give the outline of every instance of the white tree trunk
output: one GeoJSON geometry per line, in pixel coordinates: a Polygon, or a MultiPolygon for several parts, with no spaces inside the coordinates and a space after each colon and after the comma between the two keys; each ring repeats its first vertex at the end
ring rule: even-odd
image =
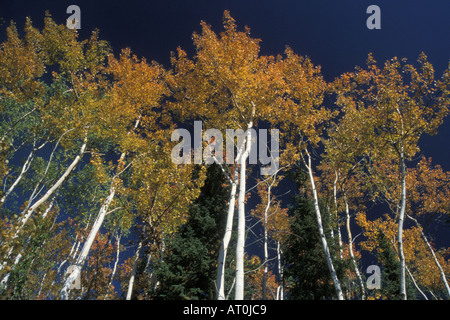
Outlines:
{"type": "Polygon", "coordinates": [[[34,155],[37,149],[33,146],[33,147],[32,151],[28,155],[27,159],[23,165],[21,171],[19,175],[13,183],[8,189],[5,193],[0,200],[0,207],[6,200],[6,199],[9,195],[12,192],[28,170],[34,158],[34,155]]]}
{"type": "Polygon", "coordinates": [[[405,266],[406,271],[410,277],[414,285],[419,292],[424,298],[426,300],[428,300],[428,298],[420,288],[414,278],[412,274],[407,266],[405,266]]]}
{"type": "Polygon", "coordinates": [[[112,201],[114,197],[115,193],[114,179],[113,180],[109,192],[108,196],[105,200],[100,209],[97,218],[94,223],[88,236],[78,257],[74,267],[72,271],[66,280],[60,292],[60,299],[65,300],[69,299],[69,295],[73,282],[80,276],[82,268],[89,254],[90,249],[99,230],[103,223],[105,217],[108,211],[109,206],[112,201]]]}
{"type": "Polygon", "coordinates": [[[406,287],[406,265],[403,247],[403,227],[406,205],[406,178],[404,157],[403,150],[403,146],[401,146],[400,164],[401,182],[401,202],[400,213],[398,219],[398,233],[397,237],[398,245],[398,251],[400,262],[400,295],[402,300],[407,300],[406,287]]]}
{"type": "Polygon", "coordinates": [[[25,114],[21,117],[5,132],[0,140],[0,144],[4,141],[8,134],[10,132],[14,129],[16,125],[27,117],[37,109],[35,106],[34,108],[25,114]]]}
{"type": "MultiPolygon", "coordinates": [[[[68,299],[70,291],[72,284],[75,279],[80,276],[81,270],[88,256],[90,249],[97,234],[99,230],[103,223],[105,217],[108,213],[109,207],[115,195],[116,190],[114,185],[116,179],[126,168],[120,172],[117,172],[113,178],[111,184],[108,197],[106,198],[101,207],[98,215],[89,234],[87,239],[84,244],[83,248],[77,260],[75,267],[72,272],[67,278],[60,293],[60,298],[66,300],[68,299]],[[77,276],[73,276],[74,273],[77,276]]],[[[127,133],[128,136],[134,129],[135,131],[138,126],[142,115],[139,115],[132,130],[127,133]]],[[[120,157],[119,162],[124,160],[126,154],[123,151],[120,157]]]]}
{"type": "Polygon", "coordinates": [[[318,198],[317,191],[315,187],[314,179],[312,169],[311,160],[311,156],[305,148],[308,158],[308,163],[305,164],[308,170],[309,175],[309,179],[311,184],[314,201],[314,206],[316,214],[319,232],[323,249],[324,251],[328,267],[334,284],[337,296],[339,300],[344,300],[344,299],[340,283],[334,268],[326,238],[323,228],[321,215],[320,211],[318,198]]]}
{"type": "Polygon", "coordinates": [[[335,172],[336,177],[333,184],[333,189],[334,205],[334,209],[333,211],[335,215],[337,231],[338,235],[339,252],[339,256],[342,261],[343,257],[342,240],[341,229],[340,231],[339,220],[338,212],[337,195],[337,190],[338,174],[339,173],[335,172]]]}
{"type": "MultiPolygon", "coordinates": [[[[225,267],[227,252],[232,233],[233,222],[234,218],[235,206],[237,187],[239,183],[239,173],[237,164],[244,155],[245,141],[247,139],[242,139],[241,145],[238,148],[238,152],[235,160],[234,175],[233,179],[229,179],[231,183],[231,187],[230,196],[228,204],[227,218],[224,236],[219,253],[217,274],[216,285],[216,292],[218,300],[224,300],[228,297],[225,294],[225,267]]],[[[226,172],[225,171],[221,165],[222,171],[226,172]]]]}
{"type": "MultiPolygon", "coordinates": [[[[246,162],[251,150],[251,133],[250,129],[253,127],[253,121],[250,121],[247,127],[246,138],[242,140],[245,141],[245,150],[240,159],[240,175],[239,188],[238,211],[237,245],[236,250],[236,271],[235,294],[235,300],[244,300],[244,264],[245,242],[246,223],[245,218],[245,206],[246,184],[246,162]]],[[[253,113],[254,115],[254,108],[253,113]]]]}
{"type": "Polygon", "coordinates": [[[283,282],[284,284],[283,272],[283,268],[281,260],[282,251],[281,249],[281,245],[280,241],[277,241],[277,260],[278,266],[279,280],[279,284],[277,290],[277,300],[284,300],[284,287],[283,282]]]}
{"type": "Polygon", "coordinates": [[[235,168],[235,176],[232,182],[229,200],[225,232],[219,253],[217,274],[216,285],[216,294],[218,300],[225,300],[225,265],[227,253],[228,248],[232,233],[232,229],[234,216],[235,206],[235,202],[238,180],[237,165],[235,168]]]}
{"type": "Polygon", "coordinates": [[[264,232],[263,242],[264,250],[264,258],[263,263],[264,267],[263,272],[262,295],[262,299],[265,300],[267,299],[267,289],[268,267],[268,258],[269,260],[268,253],[268,218],[271,202],[271,190],[273,185],[275,181],[275,177],[270,184],[269,182],[267,193],[267,204],[264,211],[264,224],[263,222],[264,232]]]}
{"type": "Polygon", "coordinates": [[[265,218],[264,235],[264,263],[263,261],[264,267],[263,272],[262,295],[262,299],[265,300],[267,299],[267,287],[268,267],[268,241],[267,220],[267,211],[266,209],[264,220],[265,218]]]}
{"type": "Polygon", "coordinates": [[[127,293],[126,300],[131,300],[132,295],[133,291],[134,283],[136,272],[137,263],[139,259],[140,251],[142,247],[142,241],[140,241],[135,255],[135,259],[134,259],[132,272],[129,281],[127,293]]]}
{"type": "Polygon", "coordinates": [[[422,237],[433,257],[435,263],[439,270],[441,277],[446,289],[448,297],[450,297],[450,288],[448,283],[447,278],[443,269],[436,256],[434,251],[426,237],[421,226],[419,224],[417,220],[412,217],[408,215],[407,214],[408,218],[409,218],[415,222],[416,226],[420,229],[422,237]]]}
{"type": "Polygon", "coordinates": [[[116,247],[117,245],[116,252],[116,259],[114,265],[113,270],[111,274],[110,280],[107,286],[105,295],[104,299],[106,300],[108,296],[110,288],[114,279],[116,273],[117,267],[119,260],[120,250],[120,246],[121,234],[117,234],[116,239],[116,247]]]}
{"type": "Polygon", "coordinates": [[[44,195],[29,208],[23,218],[21,219],[20,226],[16,232],[14,237],[17,237],[19,233],[36,209],[44,203],[63,183],[72,172],[75,168],[82,158],[86,148],[87,144],[87,139],[85,139],[79,153],[72,162],[61,177],[58,180],[44,195]]]}
{"type": "Polygon", "coordinates": [[[358,280],[361,292],[361,299],[365,301],[365,289],[364,284],[355,259],[353,249],[353,241],[350,224],[350,215],[349,208],[347,200],[345,193],[344,194],[344,198],[346,214],[346,224],[348,239],[349,252],[355,272],[358,280]]]}

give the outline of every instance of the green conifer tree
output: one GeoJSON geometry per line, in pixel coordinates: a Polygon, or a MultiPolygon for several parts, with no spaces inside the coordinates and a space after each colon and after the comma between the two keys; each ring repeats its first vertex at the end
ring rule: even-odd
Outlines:
{"type": "Polygon", "coordinates": [[[162,261],[158,262],[154,267],[154,274],[159,282],[159,286],[151,296],[156,299],[213,299],[215,294],[215,284],[217,256],[224,230],[225,218],[229,190],[225,186],[225,178],[219,166],[214,164],[208,167],[206,180],[199,197],[190,208],[188,220],[173,237],[167,239],[166,245],[167,253],[162,261]]]}
{"type": "MultiPolygon", "coordinates": [[[[383,232],[378,232],[377,237],[380,249],[377,253],[377,258],[379,262],[383,267],[381,271],[381,294],[383,299],[390,300],[401,300],[400,289],[400,262],[397,253],[393,250],[392,246],[386,236],[383,232]]],[[[408,299],[415,299],[416,293],[410,280],[407,277],[406,286],[408,299]]]]}
{"type": "MultiPolygon", "coordinates": [[[[289,299],[298,300],[310,300],[329,299],[334,298],[336,294],[320,241],[318,228],[312,200],[308,198],[306,188],[307,177],[304,171],[300,167],[293,173],[300,194],[293,196],[292,203],[289,209],[289,215],[293,217],[291,227],[291,231],[287,239],[284,251],[284,259],[286,267],[285,273],[288,289],[288,295],[289,299]]],[[[343,280],[343,275],[346,265],[343,261],[333,261],[336,265],[336,271],[339,278],[343,280]]],[[[329,241],[330,245],[330,251],[333,257],[336,257],[337,247],[333,241],[329,241]]],[[[330,223],[329,215],[324,215],[323,220],[325,230],[329,230],[330,223]]]]}

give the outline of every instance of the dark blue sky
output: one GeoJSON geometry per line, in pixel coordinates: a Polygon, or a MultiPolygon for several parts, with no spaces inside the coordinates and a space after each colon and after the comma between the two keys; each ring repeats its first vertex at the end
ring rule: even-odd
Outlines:
{"type": "MultiPolygon", "coordinates": [[[[58,23],[64,23],[67,17],[66,8],[73,3],[81,8],[81,37],[87,37],[94,28],[100,28],[101,38],[110,42],[116,53],[122,48],[129,47],[139,56],[144,56],[149,60],[155,60],[169,68],[170,52],[180,46],[189,52],[193,51],[191,36],[193,31],[200,31],[200,22],[203,20],[212,25],[215,31],[222,31],[221,19],[224,10],[228,8],[240,27],[247,25],[251,28],[253,36],[261,39],[262,53],[275,55],[284,51],[286,45],[292,47],[297,54],[309,56],[315,64],[321,65],[326,80],[330,81],[344,72],[352,71],[355,65],[363,66],[369,52],[373,53],[376,60],[380,63],[395,56],[415,62],[422,51],[427,54],[439,78],[448,65],[450,57],[450,0],[370,0],[309,1],[291,0],[238,0],[218,1],[206,0],[184,1],[171,0],[159,1],[94,1],[66,0],[50,1],[0,0],[0,16],[8,23],[13,19],[21,28],[27,15],[40,27],[43,22],[44,12],[48,9],[58,23]],[[369,30],[366,26],[366,21],[369,16],[366,12],[367,7],[373,4],[381,8],[381,30],[369,30]]],[[[450,133],[450,119],[447,118],[438,135],[433,137],[424,137],[421,142],[422,153],[433,158],[433,163],[442,165],[445,170],[450,170],[450,151],[447,144],[450,133]]],[[[4,34],[0,34],[0,40],[4,40],[4,34]]]]}

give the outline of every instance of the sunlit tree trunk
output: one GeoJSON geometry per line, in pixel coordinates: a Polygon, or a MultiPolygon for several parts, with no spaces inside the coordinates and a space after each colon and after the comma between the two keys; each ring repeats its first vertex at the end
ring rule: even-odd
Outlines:
{"type": "Polygon", "coordinates": [[[245,144],[245,150],[240,159],[240,175],[239,188],[238,211],[237,243],[236,252],[236,272],[235,295],[235,300],[244,300],[244,264],[245,242],[246,225],[245,216],[245,206],[246,184],[246,162],[250,154],[252,141],[251,140],[251,130],[253,126],[253,119],[255,111],[255,107],[253,105],[252,119],[248,124],[246,133],[245,144]]]}
{"type": "Polygon", "coordinates": [[[336,228],[338,237],[339,251],[339,256],[342,261],[343,257],[342,240],[342,236],[339,224],[338,208],[337,199],[337,188],[338,174],[339,173],[335,172],[336,177],[333,183],[333,191],[334,203],[334,207],[333,211],[335,216],[336,222],[336,228]]]}
{"type": "Polygon", "coordinates": [[[41,206],[63,183],[73,171],[81,160],[84,154],[87,144],[87,138],[85,138],[83,144],[80,149],[79,153],[58,180],[46,193],[27,210],[23,218],[21,219],[19,228],[16,232],[16,237],[31,216],[37,208],[41,206]]]}
{"type": "Polygon", "coordinates": [[[339,279],[338,279],[332,260],[325,234],[323,228],[322,220],[321,215],[318,198],[317,191],[315,186],[312,168],[311,161],[311,157],[308,151],[305,148],[306,154],[307,152],[308,161],[304,161],[307,168],[311,185],[314,202],[314,206],[318,225],[319,233],[322,245],[327,263],[335,288],[337,296],[339,300],[344,300],[344,299],[339,279]]]}
{"type": "Polygon", "coordinates": [[[279,284],[277,288],[277,300],[284,300],[284,283],[283,268],[281,258],[282,254],[281,243],[280,241],[277,241],[277,260],[278,266],[279,280],[279,284]]]}
{"type": "Polygon", "coordinates": [[[116,190],[114,185],[115,179],[113,179],[109,192],[108,196],[103,203],[101,207],[98,215],[85,242],[81,251],[71,272],[64,283],[63,287],[60,292],[60,299],[64,300],[68,300],[72,284],[80,276],[82,268],[89,254],[90,249],[101,226],[108,211],[109,206],[113,199],[115,195],[116,190]]]}
{"type": "Polygon", "coordinates": [[[106,300],[108,296],[110,288],[114,279],[116,273],[117,267],[119,261],[120,249],[121,234],[116,234],[116,247],[117,245],[116,252],[116,258],[113,269],[111,275],[110,280],[107,286],[105,295],[104,299],[106,300]]]}
{"type": "Polygon", "coordinates": [[[402,300],[407,300],[406,287],[406,265],[403,247],[403,226],[405,214],[406,204],[406,183],[405,162],[404,157],[403,146],[402,144],[400,154],[400,164],[401,186],[401,201],[400,212],[398,218],[398,233],[397,237],[398,245],[398,251],[400,262],[400,295],[402,300]]]}
{"type": "MultiPolygon", "coordinates": [[[[120,172],[116,172],[112,180],[107,198],[104,201],[99,211],[98,215],[84,244],[79,256],[78,257],[72,272],[67,278],[60,292],[60,299],[66,300],[69,298],[70,288],[72,285],[73,281],[79,277],[82,269],[87,258],[89,254],[90,249],[96,236],[102,225],[105,218],[108,213],[109,207],[114,198],[116,192],[116,188],[115,184],[118,177],[127,167],[120,172]]],[[[120,163],[124,160],[126,153],[122,152],[118,162],[120,163]]],[[[141,115],[136,120],[133,130],[135,130],[139,124],[141,115]]],[[[131,132],[130,130],[127,134],[129,135],[131,132]]]]}
{"type": "Polygon", "coordinates": [[[264,253],[264,258],[263,263],[264,267],[263,272],[262,295],[262,299],[265,300],[267,299],[267,289],[268,267],[268,261],[269,257],[268,250],[268,220],[269,212],[271,204],[271,195],[272,187],[275,181],[275,178],[269,184],[267,188],[267,204],[264,211],[264,219],[263,223],[264,231],[263,241],[264,253]]]}
{"type": "MultiPolygon", "coordinates": [[[[268,210],[265,210],[264,223],[264,240],[263,238],[264,244],[264,260],[263,262],[264,266],[263,273],[262,294],[262,299],[266,301],[267,295],[267,287],[268,267],[268,233],[267,226],[268,210]]],[[[269,203],[268,206],[269,208],[269,203]]]]}
{"type": "Polygon", "coordinates": [[[34,160],[34,156],[37,150],[41,149],[43,147],[47,144],[47,141],[40,146],[36,148],[34,143],[32,150],[29,154],[25,162],[22,167],[20,174],[18,176],[5,193],[0,200],[0,207],[5,202],[7,198],[15,188],[21,180],[30,167],[32,161],[34,160]]]}
{"type": "Polygon", "coordinates": [[[346,216],[346,224],[348,239],[349,252],[356,275],[359,283],[361,294],[361,299],[365,301],[365,289],[364,284],[355,259],[353,249],[353,241],[350,224],[350,215],[349,208],[346,196],[344,192],[344,197],[346,216]]]}
{"type": "Polygon", "coordinates": [[[0,144],[4,142],[9,133],[23,120],[26,118],[36,110],[38,109],[35,106],[34,108],[22,116],[8,129],[6,131],[0,139],[0,144]]]}
{"type": "Polygon", "coordinates": [[[235,300],[244,300],[244,263],[245,241],[245,228],[246,224],[245,219],[245,203],[246,173],[246,162],[247,158],[245,152],[241,158],[240,165],[239,197],[238,200],[238,221],[237,232],[236,255],[236,271],[235,296],[235,300]]]}
{"type": "MultiPolygon", "coordinates": [[[[246,145],[245,143],[246,139],[242,139],[241,145],[238,148],[237,156],[236,156],[234,168],[234,177],[230,179],[231,184],[231,188],[229,201],[228,206],[227,217],[225,231],[219,254],[218,265],[217,277],[216,281],[217,299],[220,300],[226,300],[225,289],[225,265],[228,247],[231,239],[234,216],[235,208],[236,197],[237,187],[242,179],[242,170],[238,171],[238,163],[241,163],[241,160],[244,156],[246,145]]],[[[245,218],[244,220],[244,229],[245,227],[245,218]]],[[[245,229],[244,231],[244,237],[245,235],[245,229]]]]}
{"type": "Polygon", "coordinates": [[[408,215],[407,216],[408,218],[414,221],[416,225],[420,230],[422,238],[427,246],[433,257],[433,259],[435,263],[439,270],[441,278],[445,286],[447,293],[448,297],[450,297],[450,288],[448,283],[447,278],[443,269],[437,258],[433,248],[432,248],[423,231],[422,227],[421,227],[416,219],[408,215]]]}
{"type": "MultiPolygon", "coordinates": [[[[64,173],[52,187],[35,203],[27,210],[25,215],[21,218],[19,222],[19,226],[16,231],[13,238],[14,239],[18,237],[20,232],[36,209],[42,205],[56,191],[63,183],[74,169],[82,158],[86,148],[87,144],[87,139],[85,139],[79,153],[69,166],[64,173]]],[[[4,258],[6,259],[9,258],[13,251],[14,245],[10,247],[10,248],[7,254],[4,258]]],[[[0,267],[0,271],[6,264],[6,262],[2,262],[4,263],[0,267]]],[[[20,261],[21,255],[20,255],[14,261],[20,261]]],[[[44,213],[45,217],[49,213],[48,209],[44,213]]],[[[53,204],[53,200],[50,205],[50,209],[53,204]]]]}
{"type": "Polygon", "coordinates": [[[142,246],[142,242],[141,240],[136,251],[135,257],[133,262],[133,266],[131,274],[128,285],[126,300],[131,300],[132,295],[133,291],[134,284],[136,272],[137,264],[139,260],[139,257],[142,246]]]}
{"type": "Polygon", "coordinates": [[[225,300],[225,265],[228,247],[231,239],[235,207],[235,201],[238,182],[238,176],[237,165],[235,167],[234,177],[231,184],[231,188],[228,206],[227,217],[224,236],[221,245],[219,253],[218,264],[217,277],[216,281],[217,297],[218,300],[225,300]]]}

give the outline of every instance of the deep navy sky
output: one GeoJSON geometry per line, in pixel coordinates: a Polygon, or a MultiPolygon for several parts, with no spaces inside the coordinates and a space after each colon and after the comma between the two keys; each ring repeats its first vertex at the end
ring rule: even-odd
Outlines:
{"type": "MultiPolygon", "coordinates": [[[[321,65],[325,78],[330,81],[344,72],[351,71],[357,65],[364,66],[368,53],[372,52],[379,63],[396,56],[400,58],[406,57],[411,62],[415,62],[422,51],[427,54],[439,78],[448,65],[450,57],[450,0],[341,0],[337,1],[323,0],[308,1],[294,0],[239,0],[217,1],[208,0],[182,1],[171,0],[159,1],[94,1],[66,0],[50,1],[0,0],[0,16],[6,21],[0,30],[12,19],[22,28],[26,16],[30,16],[37,26],[42,26],[45,11],[49,10],[57,23],[64,23],[69,16],[65,11],[68,6],[74,4],[81,8],[81,37],[86,38],[94,28],[100,29],[101,38],[110,42],[117,54],[121,48],[129,47],[139,56],[144,56],[149,60],[155,60],[169,68],[170,52],[180,46],[192,54],[193,48],[191,37],[193,31],[200,32],[200,21],[205,20],[218,32],[222,31],[221,21],[224,10],[228,8],[240,27],[247,25],[251,28],[253,36],[262,40],[262,53],[275,55],[284,51],[286,45],[292,47],[297,54],[309,56],[315,64],[321,65]],[[366,21],[369,16],[366,12],[367,7],[374,4],[381,8],[381,30],[369,30],[366,26],[366,21]]],[[[421,147],[424,154],[433,158],[433,163],[442,165],[445,170],[450,170],[450,151],[447,144],[450,133],[450,119],[447,118],[436,137],[423,137],[421,147]]],[[[0,34],[0,40],[4,40],[4,34],[0,34]]]]}

